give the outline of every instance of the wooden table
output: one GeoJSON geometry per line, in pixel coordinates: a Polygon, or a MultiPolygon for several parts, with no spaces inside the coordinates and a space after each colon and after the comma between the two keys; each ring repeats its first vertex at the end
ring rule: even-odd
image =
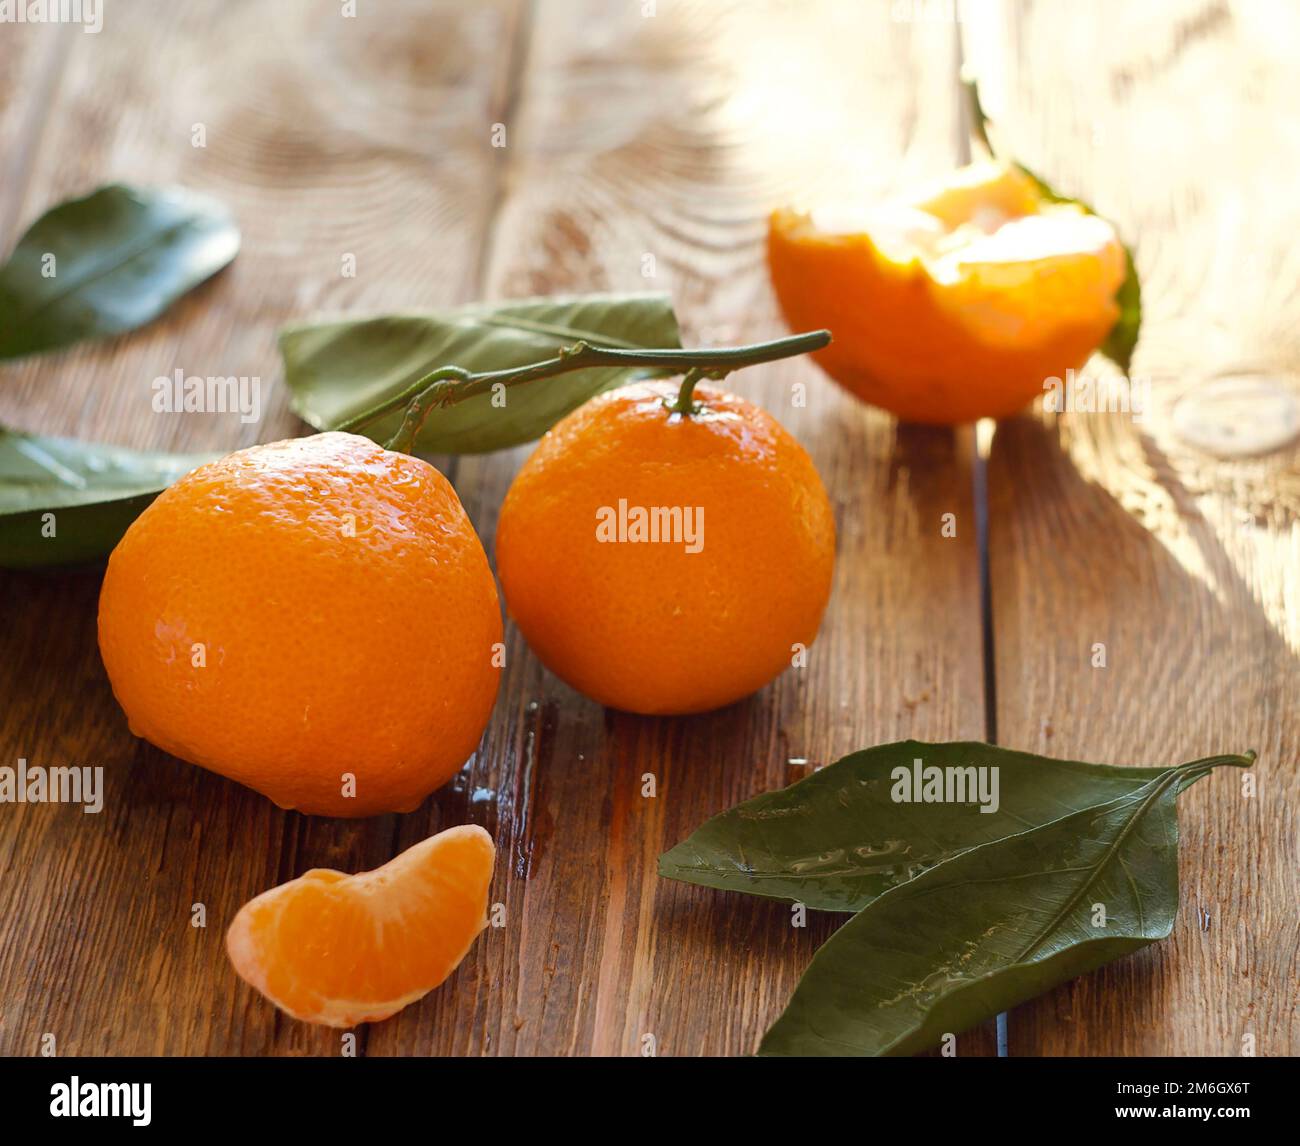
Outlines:
{"type": "MultiPolygon", "coordinates": [[[[1300,19],[1282,2],[975,3],[963,37],[993,113],[1022,160],[1111,216],[1136,246],[1147,302],[1136,373],[1153,381],[1148,416],[1029,413],[982,435],[906,426],[854,402],[805,361],[746,371],[732,384],[774,410],[811,451],[835,500],[840,546],[833,602],[810,662],[744,703],[706,717],[650,720],[604,711],[549,677],[513,630],[501,695],[482,747],[458,779],[415,813],[352,823],[285,814],[254,793],[167,756],[128,734],[95,651],[98,569],[0,575],[0,762],[104,765],[109,790],[100,816],[59,805],[0,806],[0,1052],[82,1054],[339,1054],[339,1033],[288,1021],[234,977],[223,952],[223,928],[244,900],[315,865],[361,871],[444,826],[472,820],[493,832],[502,857],[491,897],[507,910],[443,989],[359,1037],[365,1054],[640,1054],[650,1034],[660,1055],[749,1054],[838,916],[793,929],[787,907],[658,880],[654,860],[706,816],[860,747],[904,737],[990,739],[1027,750],[1114,763],[1166,763],[1255,746],[1258,796],[1242,798],[1239,777],[1220,773],[1181,800],[1183,901],[1174,937],[1009,1014],[1009,1054],[1240,1054],[1297,1053],[1297,744],[1300,739],[1300,473],[1296,452],[1219,462],[1184,445],[1170,426],[1173,401],[1218,370],[1259,365],[1292,386],[1300,363],[1296,175],[1300,168],[1300,19]],[[807,408],[791,408],[792,383],[807,383],[807,408]],[[641,798],[643,773],[657,776],[658,798],[641,798]]],[[[141,333],[0,369],[0,420],[19,427],[163,449],[227,449],[305,432],[288,410],[274,339],[281,324],[321,312],[372,313],[563,290],[671,290],[690,343],[754,340],[782,331],[762,264],[764,217],[774,204],[847,186],[869,201],[951,168],[964,154],[957,25],[944,2],[810,4],[361,0],[352,19],[338,2],[115,3],[97,36],[70,28],[0,25],[0,247],[53,202],[111,179],[183,183],[219,194],[239,215],[245,246],[234,267],[141,333]],[[264,378],[264,420],[152,414],[149,383],[175,370],[264,378]]],[[[486,543],[521,452],[435,461],[450,475],[486,543]]],[[[994,1054],[991,1026],[960,1038],[959,1054],[994,1054]]]]}

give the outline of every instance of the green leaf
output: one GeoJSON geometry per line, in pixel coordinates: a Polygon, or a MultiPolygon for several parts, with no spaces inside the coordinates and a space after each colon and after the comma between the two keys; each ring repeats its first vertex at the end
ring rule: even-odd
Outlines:
{"type": "MultiPolygon", "coordinates": [[[[1132,252],[1127,244],[1121,244],[1125,255],[1126,275],[1115,297],[1120,312],[1115,324],[1099,348],[1099,352],[1110,359],[1129,377],[1132,359],[1139,338],[1142,315],[1140,282],[1132,252]]],[[[971,130],[975,140],[993,157],[997,157],[988,130],[993,124],[984,111],[979,95],[977,81],[972,77],[965,77],[962,82],[965,90],[971,130]]],[[[1076,205],[1088,213],[1102,218],[1088,203],[1062,195],[1043,179],[1022,164],[1015,163],[1016,167],[1034,182],[1041,197],[1051,202],[1076,205]]]]}
{"type": "Polygon", "coordinates": [[[102,557],[111,550],[136,516],[169,484],[216,455],[171,455],[145,452],[63,438],[37,436],[0,428],[0,567],[21,568],[78,563],[102,557]]]}
{"type": "Polygon", "coordinates": [[[1165,773],[1163,769],[1117,767],[1051,759],[976,742],[932,744],[908,740],[853,753],[782,790],[761,795],[708,820],[687,839],[660,857],[659,872],[663,876],[705,886],[801,902],[814,909],[858,911],[884,892],[973,847],[1055,820],[1071,812],[1108,802],[1165,773]],[[998,771],[998,808],[984,813],[976,803],[897,803],[891,798],[896,768],[910,773],[916,760],[935,768],[996,767],[998,771]]]}
{"type": "Polygon", "coordinates": [[[1120,315],[1100,349],[1100,353],[1111,359],[1124,373],[1126,377],[1130,375],[1132,360],[1140,334],[1142,315],[1141,290],[1139,278],[1131,249],[1125,244],[1126,276],[1116,297],[1120,310],[1120,315]]]}
{"type": "MultiPolygon", "coordinates": [[[[1125,258],[1126,274],[1114,298],[1121,312],[1107,337],[1099,348],[1099,352],[1110,359],[1129,377],[1132,359],[1139,337],[1142,317],[1140,281],[1131,249],[1127,244],[1121,243],[1125,258]]],[[[1075,205],[1092,215],[1099,215],[1089,204],[1060,194],[1044,180],[1022,164],[1014,165],[1034,182],[1041,196],[1051,202],[1075,205]]]]}
{"type": "MultiPolygon", "coordinates": [[[[385,401],[439,366],[456,366],[474,372],[514,368],[540,361],[579,341],[624,348],[681,348],[680,333],[667,295],[631,294],[528,299],[420,315],[398,315],[291,327],[281,332],[280,346],[294,411],[316,429],[331,430],[385,401]]],[[[476,453],[515,446],[538,438],[555,422],[598,393],[639,378],[670,375],[672,371],[600,368],[575,372],[514,387],[503,393],[504,406],[485,393],[430,413],[416,446],[429,453],[476,453]]],[[[390,439],[400,422],[400,411],[369,424],[358,431],[381,443],[390,439]]]]}
{"type": "Polygon", "coordinates": [[[1247,758],[1225,758],[1172,768],[1125,795],[1025,832],[979,846],[882,895],[854,917],[818,951],[785,1010],[761,1043],[759,1054],[809,1056],[911,1054],[936,1044],[946,1032],[961,1032],[1058,984],[1169,935],[1178,903],[1176,794],[1221,762],[1247,764],[1247,758]]]}
{"type": "Polygon", "coordinates": [[[238,228],[228,211],[214,199],[182,188],[143,188],[109,184],[83,198],[59,204],[36,221],[18,243],[8,262],[0,270],[0,360],[63,347],[84,339],[111,336],[143,325],[163,313],[174,301],[230,263],[241,243],[238,228]]]}

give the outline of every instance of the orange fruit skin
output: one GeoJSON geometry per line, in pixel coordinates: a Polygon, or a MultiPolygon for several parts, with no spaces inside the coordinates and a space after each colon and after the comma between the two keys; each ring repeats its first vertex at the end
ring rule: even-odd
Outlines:
{"type": "Polygon", "coordinates": [[[918,262],[904,269],[882,257],[867,234],[823,234],[810,227],[807,216],[785,208],[770,216],[767,252],[770,275],[781,308],[791,329],[829,328],[834,342],[812,356],[832,378],[863,400],[910,422],[952,424],[1013,415],[1044,392],[1045,378],[1064,378],[1067,369],[1079,369],[1106,337],[1119,313],[1113,305],[1098,306],[1093,316],[1054,325],[1044,336],[1027,329],[1022,340],[1014,344],[982,340],[970,327],[955,321],[939,302],[940,289],[918,262]]]}
{"type": "Polygon", "coordinates": [[[329,433],[242,450],[193,471],[157,498],[132,525],[110,556],[99,603],[99,645],[112,687],[133,731],[169,753],[252,787],[285,808],[342,818],[411,810],[457,771],[482,738],[500,680],[493,647],[503,639],[497,592],[483,548],[450,483],[431,465],[350,434],[329,433]],[[345,772],[355,777],[355,795],[344,795],[345,772]]]}
{"type": "Polygon", "coordinates": [[[314,869],[251,900],[238,912],[226,935],[227,952],[237,973],[278,1007],[299,1020],[340,1028],[386,1019],[442,983],[461,962],[486,923],[486,910],[495,854],[492,838],[479,826],[452,827],[417,844],[378,869],[352,876],[328,869],[314,869]]]}
{"type": "Polygon", "coordinates": [[[792,663],[794,644],[811,645],[831,591],[836,531],[830,501],[808,454],[770,415],[740,398],[703,383],[694,391],[701,410],[690,418],[670,413],[663,403],[676,398],[678,383],[632,384],[600,395],[556,424],[521,468],[501,508],[496,536],[498,571],[508,610],[543,663],[571,686],[608,707],[650,715],[701,712],[729,704],[761,688],[792,663]],[[703,545],[690,554],[683,543],[598,541],[597,512],[618,507],[621,498],[631,507],[700,507],[703,511],[703,545]]]}

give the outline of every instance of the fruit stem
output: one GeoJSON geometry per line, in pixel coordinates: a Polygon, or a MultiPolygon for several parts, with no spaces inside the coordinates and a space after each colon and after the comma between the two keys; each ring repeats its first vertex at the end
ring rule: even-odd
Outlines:
{"type": "Polygon", "coordinates": [[[997,159],[997,154],[988,134],[989,121],[980,99],[977,82],[973,76],[963,76],[961,82],[967,98],[967,109],[969,114],[971,135],[986,151],[990,159],[997,159]]]}
{"type": "MultiPolygon", "coordinates": [[[[694,411],[693,395],[696,384],[705,377],[707,372],[699,368],[693,368],[685,373],[676,399],[671,403],[665,403],[671,411],[689,417],[694,411]]],[[[719,378],[725,376],[725,371],[706,376],[719,378]]]]}
{"type": "Polygon", "coordinates": [[[592,367],[645,367],[666,374],[683,373],[683,387],[672,408],[688,414],[695,384],[703,377],[719,378],[736,369],[819,350],[831,342],[830,331],[816,330],[761,343],[737,347],[681,349],[675,348],[628,349],[596,346],[581,340],[560,350],[557,356],[522,367],[475,373],[456,366],[443,366],[426,374],[389,399],[335,427],[349,432],[405,406],[402,424],[386,448],[411,453],[423,422],[432,411],[494,390],[497,385],[513,386],[592,367]]]}

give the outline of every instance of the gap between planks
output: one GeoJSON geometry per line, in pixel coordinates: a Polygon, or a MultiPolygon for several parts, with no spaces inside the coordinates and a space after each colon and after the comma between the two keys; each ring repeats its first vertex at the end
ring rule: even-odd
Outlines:
{"type": "MultiPolygon", "coordinates": [[[[977,543],[985,742],[994,745],[998,744],[995,643],[992,609],[992,588],[989,537],[988,456],[995,424],[986,418],[975,426],[974,447],[970,452],[972,472],[972,492],[977,543]]],[[[961,23],[957,23],[953,36],[953,93],[958,105],[954,146],[956,164],[962,166],[971,163],[972,111],[963,83],[966,63],[961,23]]],[[[1009,1013],[1001,1012],[996,1017],[996,1057],[1009,1057],[1009,1013]]]]}

